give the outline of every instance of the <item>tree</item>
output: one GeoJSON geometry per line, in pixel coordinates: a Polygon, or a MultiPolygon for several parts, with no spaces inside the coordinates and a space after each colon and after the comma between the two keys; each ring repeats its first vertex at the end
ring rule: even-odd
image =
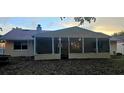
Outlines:
{"type": "MultiPolygon", "coordinates": [[[[86,21],[90,23],[92,22],[90,21],[94,21],[95,23],[96,19],[95,17],[74,17],[74,21],[77,22],[79,22],[79,25],[81,25],[86,21]]],[[[62,20],[66,18],[67,17],[60,17],[61,19],[62,20]]]]}
{"type": "Polygon", "coordinates": [[[122,31],[120,32],[115,33],[111,36],[124,36],[124,31],[122,31]]]}

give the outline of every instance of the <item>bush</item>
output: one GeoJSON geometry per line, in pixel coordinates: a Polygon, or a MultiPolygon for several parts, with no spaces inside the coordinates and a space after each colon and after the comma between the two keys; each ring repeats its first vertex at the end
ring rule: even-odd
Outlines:
{"type": "Polygon", "coordinates": [[[117,56],[122,56],[122,53],[116,53],[117,56]]]}

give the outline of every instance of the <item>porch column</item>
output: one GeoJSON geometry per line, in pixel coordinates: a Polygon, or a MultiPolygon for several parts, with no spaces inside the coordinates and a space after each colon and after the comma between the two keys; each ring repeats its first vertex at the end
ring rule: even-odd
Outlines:
{"type": "Polygon", "coordinates": [[[52,54],[54,54],[54,38],[52,36],[52,54]]]}
{"type": "Polygon", "coordinates": [[[98,38],[96,38],[96,53],[98,53],[98,38]]]}

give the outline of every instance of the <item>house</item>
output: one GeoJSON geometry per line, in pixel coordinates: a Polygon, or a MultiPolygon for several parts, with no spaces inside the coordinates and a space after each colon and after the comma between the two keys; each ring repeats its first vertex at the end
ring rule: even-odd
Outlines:
{"type": "Polygon", "coordinates": [[[119,53],[120,54],[124,55],[124,36],[114,36],[110,38],[110,53],[111,55],[115,55],[119,53]]]}
{"type": "Polygon", "coordinates": [[[34,56],[35,60],[57,59],[72,59],[89,58],[108,58],[110,57],[109,48],[110,48],[109,41],[109,36],[102,33],[95,32],[85,29],[78,27],[72,27],[58,30],[52,31],[46,31],[42,30],[41,26],[39,24],[36,30],[27,30],[19,28],[13,29],[8,33],[4,35],[4,36],[0,39],[5,40],[5,53],[6,55],[17,56],[34,56]]]}

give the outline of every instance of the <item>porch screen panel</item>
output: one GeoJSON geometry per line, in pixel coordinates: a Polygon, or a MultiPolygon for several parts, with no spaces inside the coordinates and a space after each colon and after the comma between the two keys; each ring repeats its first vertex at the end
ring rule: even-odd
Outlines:
{"type": "Polygon", "coordinates": [[[54,51],[55,53],[59,53],[59,38],[54,38],[54,51]]]}
{"type": "Polygon", "coordinates": [[[107,38],[99,38],[98,41],[98,52],[109,52],[110,48],[109,50],[109,39],[107,38]]]}
{"type": "Polygon", "coordinates": [[[87,53],[95,53],[96,51],[96,38],[84,38],[84,52],[87,53]]]}
{"type": "Polygon", "coordinates": [[[39,54],[47,54],[52,53],[52,38],[42,37],[38,38],[36,38],[36,53],[39,54]]]}
{"type": "Polygon", "coordinates": [[[82,39],[80,38],[70,38],[70,53],[82,53],[82,39]]]}

